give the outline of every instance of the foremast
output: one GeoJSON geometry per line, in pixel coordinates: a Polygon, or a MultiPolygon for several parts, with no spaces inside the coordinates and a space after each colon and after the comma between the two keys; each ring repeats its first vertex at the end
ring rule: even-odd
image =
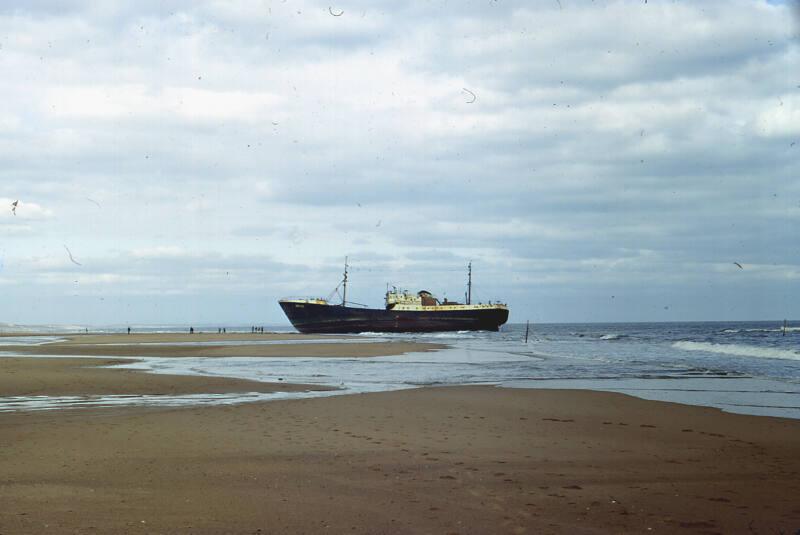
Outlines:
{"type": "Polygon", "coordinates": [[[348,257],[346,257],[345,260],[343,279],[342,283],[343,287],[342,298],[342,306],[346,306],[346,294],[347,290],[348,272],[348,257]]]}

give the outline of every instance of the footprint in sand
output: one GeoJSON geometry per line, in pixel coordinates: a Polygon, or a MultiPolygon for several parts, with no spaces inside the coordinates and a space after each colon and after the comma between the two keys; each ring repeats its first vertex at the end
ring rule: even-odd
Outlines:
{"type": "Polygon", "coordinates": [[[679,526],[683,528],[715,528],[716,526],[714,522],[702,521],[696,521],[692,522],[679,522],[679,526]]]}

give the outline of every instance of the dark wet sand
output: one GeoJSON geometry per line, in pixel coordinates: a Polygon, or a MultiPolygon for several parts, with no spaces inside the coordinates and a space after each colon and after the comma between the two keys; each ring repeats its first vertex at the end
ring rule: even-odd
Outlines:
{"type": "Polygon", "coordinates": [[[152,374],[134,370],[107,368],[102,367],[116,364],[130,362],[130,360],[94,358],[59,358],[1,357],[0,362],[0,396],[81,396],[104,395],[173,395],[246,392],[287,392],[311,390],[331,390],[318,385],[302,385],[283,383],[269,383],[220,377],[211,377],[152,374]]]}
{"type": "Polygon", "coordinates": [[[190,409],[118,408],[0,414],[0,533],[459,533],[794,533],[800,524],[800,421],[728,414],[712,409],[641,400],[618,394],[583,391],[516,390],[487,387],[458,387],[190,409]]]}

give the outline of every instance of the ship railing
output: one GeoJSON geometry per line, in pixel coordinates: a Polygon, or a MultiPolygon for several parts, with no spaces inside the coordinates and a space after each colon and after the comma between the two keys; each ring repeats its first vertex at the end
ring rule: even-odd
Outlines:
{"type": "Polygon", "coordinates": [[[352,302],[353,301],[348,301],[344,304],[349,305],[354,305],[365,308],[369,308],[369,305],[360,303],[352,302]]]}
{"type": "Polygon", "coordinates": [[[314,302],[327,302],[327,300],[321,297],[297,296],[286,296],[279,299],[281,301],[293,301],[314,302]]]}

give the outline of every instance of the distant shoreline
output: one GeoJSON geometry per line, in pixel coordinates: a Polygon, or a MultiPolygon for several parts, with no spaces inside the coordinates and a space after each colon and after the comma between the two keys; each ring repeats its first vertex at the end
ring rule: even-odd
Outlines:
{"type": "MultiPolygon", "coordinates": [[[[124,324],[114,325],[82,325],[52,324],[0,324],[0,337],[19,336],[66,336],[88,334],[95,335],[124,334],[128,326],[124,324]],[[41,331],[47,327],[53,327],[52,331],[41,331]],[[18,330],[1,330],[6,328],[18,330]]],[[[779,319],[695,320],[667,321],[648,321],[642,320],[626,321],[537,321],[530,319],[529,326],[567,326],[571,325],[582,326],[635,325],[710,324],[773,324],[783,327],[784,317],[779,319]]],[[[189,327],[194,327],[196,334],[215,334],[224,325],[229,334],[252,334],[249,326],[244,325],[220,323],[220,327],[210,324],[137,324],[133,323],[129,325],[135,334],[173,334],[188,333],[189,327]]],[[[264,334],[277,335],[299,334],[290,323],[263,323],[264,334]]],[[[508,321],[501,327],[501,331],[513,326],[518,327],[527,325],[525,320],[508,321]]],[[[800,319],[785,318],[790,326],[800,326],[800,319]]],[[[319,335],[323,336],[342,336],[340,335],[319,335]]]]}

